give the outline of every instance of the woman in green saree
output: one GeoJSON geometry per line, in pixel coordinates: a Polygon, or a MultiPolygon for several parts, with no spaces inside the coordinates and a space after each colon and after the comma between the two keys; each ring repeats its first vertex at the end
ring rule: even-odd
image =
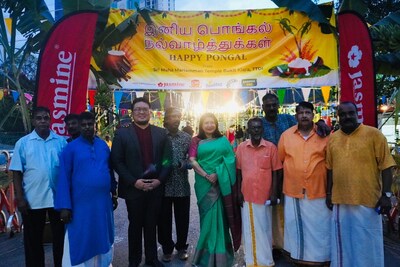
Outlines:
{"type": "Polygon", "coordinates": [[[234,257],[233,251],[238,249],[240,245],[241,231],[240,209],[237,203],[237,194],[235,156],[232,147],[226,137],[222,136],[218,128],[218,122],[214,114],[210,113],[206,113],[200,119],[198,136],[193,138],[189,154],[190,159],[195,172],[195,189],[200,217],[200,234],[193,261],[193,265],[204,267],[224,267],[232,266],[234,257]],[[229,228],[231,231],[233,242],[233,248],[230,233],[229,228]]]}

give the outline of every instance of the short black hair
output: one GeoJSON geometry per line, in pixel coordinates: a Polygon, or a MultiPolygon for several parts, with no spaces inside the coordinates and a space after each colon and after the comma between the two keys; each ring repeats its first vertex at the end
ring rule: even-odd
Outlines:
{"type": "Polygon", "coordinates": [[[42,106],[38,106],[34,108],[33,107],[32,114],[32,118],[35,117],[36,114],[40,112],[45,112],[49,114],[50,116],[50,110],[46,107],[42,106]]]}
{"type": "Polygon", "coordinates": [[[171,113],[173,113],[175,111],[181,112],[179,108],[177,107],[169,107],[165,110],[164,117],[165,118],[171,115],[171,113]]]}
{"type": "Polygon", "coordinates": [[[275,99],[279,102],[278,96],[276,94],[272,93],[266,93],[262,98],[262,102],[266,101],[268,99],[275,99]]]}
{"type": "Polygon", "coordinates": [[[350,101],[345,101],[341,102],[338,106],[338,110],[340,106],[344,104],[350,104],[354,106],[356,111],[357,111],[357,106],[354,102],[350,101]]]}
{"type": "Polygon", "coordinates": [[[314,107],[312,103],[304,101],[300,101],[302,102],[299,102],[295,109],[296,113],[299,111],[300,107],[304,108],[309,109],[314,112],[314,107]]]}
{"type": "Polygon", "coordinates": [[[140,98],[136,98],[132,101],[132,105],[131,109],[133,110],[135,105],[140,102],[142,102],[146,103],[149,107],[150,109],[151,107],[149,100],[143,97],[138,97],[140,98]]]}
{"type": "Polygon", "coordinates": [[[81,113],[80,112],[79,119],[80,122],[84,120],[90,120],[95,121],[95,115],[93,113],[86,111],[81,113]]]}
{"type": "Polygon", "coordinates": [[[67,123],[72,120],[76,120],[79,121],[79,115],[74,113],[72,113],[68,114],[64,119],[64,122],[67,123]]]}
{"type": "Polygon", "coordinates": [[[181,112],[179,108],[177,107],[169,107],[165,110],[164,115],[164,117],[163,126],[166,127],[166,123],[165,121],[167,117],[168,117],[175,111],[181,112]]]}

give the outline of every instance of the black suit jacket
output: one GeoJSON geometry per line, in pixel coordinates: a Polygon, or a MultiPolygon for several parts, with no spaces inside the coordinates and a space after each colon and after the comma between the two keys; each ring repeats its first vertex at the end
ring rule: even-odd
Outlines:
{"type": "MultiPolygon", "coordinates": [[[[119,185],[118,187],[119,197],[126,199],[133,199],[141,196],[146,193],[137,189],[134,185],[136,181],[142,177],[144,171],[142,161],[140,146],[136,133],[132,124],[128,124],[122,128],[118,129],[115,134],[112,145],[111,156],[113,167],[119,177],[119,185]]],[[[171,169],[172,157],[172,146],[165,129],[153,125],[149,125],[152,137],[153,155],[154,165],[156,165],[156,173],[155,177],[161,181],[162,185],[150,192],[156,195],[163,196],[163,184],[167,178],[171,169]]]]}

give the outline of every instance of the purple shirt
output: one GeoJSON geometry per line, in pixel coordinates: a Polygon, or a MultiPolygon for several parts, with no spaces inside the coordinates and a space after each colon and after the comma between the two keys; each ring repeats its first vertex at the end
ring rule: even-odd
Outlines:
{"type": "Polygon", "coordinates": [[[194,138],[193,136],[189,149],[189,159],[190,157],[197,158],[197,153],[198,145],[201,140],[199,137],[195,136],[194,138]]]}
{"type": "Polygon", "coordinates": [[[149,126],[144,129],[141,128],[134,123],[134,128],[138,138],[138,141],[140,145],[141,154],[142,158],[143,167],[144,171],[149,165],[153,163],[153,155],[152,150],[153,152],[152,140],[151,131],[149,126]]]}

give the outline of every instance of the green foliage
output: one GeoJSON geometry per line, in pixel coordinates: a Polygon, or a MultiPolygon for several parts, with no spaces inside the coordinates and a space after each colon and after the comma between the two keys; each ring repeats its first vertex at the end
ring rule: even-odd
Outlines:
{"type": "MultiPolygon", "coordinates": [[[[375,54],[376,68],[377,73],[389,75],[399,75],[400,73],[400,24],[385,24],[375,25],[370,28],[371,37],[372,37],[375,54]]],[[[400,15],[397,11],[396,13],[400,15]]]]}
{"type": "MultiPolygon", "coordinates": [[[[385,25],[379,25],[370,27],[370,31],[373,41],[375,50],[379,53],[384,53],[395,52],[400,51],[400,24],[387,24],[385,25]]],[[[400,11],[398,14],[400,15],[400,11]]]]}
{"type": "Polygon", "coordinates": [[[376,81],[377,95],[380,96],[391,96],[394,91],[398,88],[400,88],[400,80],[397,76],[389,75],[377,74],[376,77],[376,81]]]}
{"type": "Polygon", "coordinates": [[[112,92],[108,87],[108,86],[104,83],[97,87],[97,93],[95,96],[95,105],[97,105],[103,108],[107,109],[112,106],[113,102],[112,101],[113,97],[112,92]]]}
{"type": "Polygon", "coordinates": [[[366,17],[367,22],[374,25],[370,28],[375,54],[375,62],[376,72],[384,75],[377,75],[377,92],[378,96],[385,95],[389,95],[393,96],[395,105],[394,115],[395,125],[398,124],[400,108],[400,92],[398,89],[400,85],[400,23],[400,1],[390,1],[370,1],[369,5],[369,9],[365,17],[366,17]]]}
{"type": "Polygon", "coordinates": [[[0,102],[0,132],[24,132],[24,127],[20,113],[15,105],[13,98],[11,95],[10,95],[3,97],[3,98],[0,102]],[[7,117],[3,124],[2,122],[5,117],[6,118],[7,117]]]}
{"type": "Polygon", "coordinates": [[[95,37],[94,47],[103,46],[109,48],[118,44],[122,42],[127,37],[135,35],[137,33],[138,15],[136,12],[123,21],[117,26],[113,24],[104,29],[100,34],[95,37]]]}
{"type": "MultiPolygon", "coordinates": [[[[376,69],[377,73],[389,75],[400,75],[400,12],[398,3],[396,5],[392,2],[397,2],[399,1],[387,1],[392,3],[393,8],[397,8],[397,10],[386,10],[387,15],[370,27],[370,31],[373,43],[375,54],[376,69]]],[[[383,7],[376,9],[375,14],[370,10],[367,16],[368,18],[377,17],[382,17],[383,7]]]]}
{"type": "Polygon", "coordinates": [[[113,1],[111,0],[62,0],[63,11],[64,15],[70,14],[70,13],[78,11],[96,11],[99,15],[97,23],[96,28],[95,36],[101,34],[107,24],[110,6],[113,1]]]}
{"type": "MultiPolygon", "coordinates": [[[[19,75],[19,82],[24,91],[24,92],[33,93],[35,89],[35,84],[37,65],[37,57],[31,55],[26,57],[26,59],[21,57],[21,56],[16,59],[16,64],[22,66],[21,71],[19,75]]],[[[12,76],[12,69],[9,61],[3,62],[0,61],[0,88],[6,88],[10,89],[17,90],[16,85],[14,82],[9,83],[8,77],[12,76]],[[9,74],[8,75],[3,74],[9,74]]]]}
{"type": "Polygon", "coordinates": [[[31,51],[37,51],[40,49],[45,36],[55,22],[44,0],[21,0],[17,1],[13,0],[0,0],[0,8],[13,19],[13,24],[20,33],[26,38],[28,38],[27,43],[27,47],[24,49],[28,49],[31,51]]]}
{"type": "Polygon", "coordinates": [[[352,10],[357,12],[360,14],[364,14],[367,12],[368,8],[368,2],[371,2],[367,0],[343,0],[339,8],[339,12],[345,11],[348,10],[352,10]]]}
{"type": "Polygon", "coordinates": [[[329,22],[326,15],[322,12],[321,8],[311,0],[295,0],[297,1],[289,0],[271,0],[279,7],[287,7],[289,10],[302,12],[306,14],[309,18],[322,24],[329,25],[327,26],[332,27],[329,22]]]}
{"type": "MultiPolygon", "coordinates": [[[[400,1],[398,0],[373,0],[369,1],[363,0],[368,3],[368,12],[362,13],[359,14],[365,14],[365,18],[367,22],[371,25],[374,25],[392,13],[400,10],[400,1]]],[[[400,23],[397,19],[396,23],[400,23]]]]}
{"type": "Polygon", "coordinates": [[[64,13],[64,15],[68,14],[72,12],[83,10],[102,10],[107,9],[111,6],[112,0],[62,0],[62,4],[64,13]]]}
{"type": "Polygon", "coordinates": [[[15,88],[19,94],[19,107],[18,109],[21,114],[25,133],[31,130],[29,111],[24,94],[27,89],[23,86],[28,86],[29,78],[20,80],[22,78],[27,76],[21,74],[25,63],[31,54],[38,51],[41,47],[47,33],[54,23],[53,19],[44,0],[0,0],[0,7],[2,12],[0,12],[0,41],[3,48],[2,68],[0,74],[6,78],[5,84],[10,85],[6,88],[15,88]],[[17,47],[16,41],[17,29],[27,40],[23,45],[17,47]],[[11,29],[10,38],[8,38],[4,15],[7,14],[11,20],[11,29]]]}

